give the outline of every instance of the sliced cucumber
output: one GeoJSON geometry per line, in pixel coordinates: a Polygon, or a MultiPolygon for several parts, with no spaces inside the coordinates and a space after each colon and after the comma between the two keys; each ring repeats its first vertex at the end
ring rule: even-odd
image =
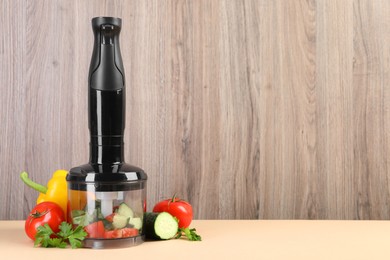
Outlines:
{"type": "Polygon", "coordinates": [[[150,212],[152,213],[145,213],[144,218],[144,225],[143,227],[145,231],[145,235],[147,239],[158,240],[165,240],[173,238],[177,234],[178,230],[178,223],[176,219],[170,214],[166,212],[156,213],[150,212]]]}
{"type": "Polygon", "coordinates": [[[113,220],[112,224],[114,228],[118,229],[123,228],[128,224],[129,218],[125,216],[119,214],[115,214],[113,218],[113,220]]]}
{"type": "Polygon", "coordinates": [[[119,206],[117,213],[120,215],[124,216],[128,218],[132,218],[134,217],[134,213],[132,209],[125,203],[121,203],[119,206]]]}
{"type": "Polygon", "coordinates": [[[128,223],[134,227],[132,228],[141,229],[142,227],[142,222],[141,218],[130,218],[128,223]]]}

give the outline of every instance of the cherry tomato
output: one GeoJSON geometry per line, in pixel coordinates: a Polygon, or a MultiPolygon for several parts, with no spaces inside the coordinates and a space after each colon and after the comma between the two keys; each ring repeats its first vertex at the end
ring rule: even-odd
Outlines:
{"type": "Polygon", "coordinates": [[[179,228],[185,228],[189,227],[193,217],[192,206],[186,201],[179,199],[174,196],[172,199],[167,199],[159,202],[154,206],[153,211],[154,212],[167,212],[178,219],[179,228]]]}
{"type": "Polygon", "coordinates": [[[43,202],[36,205],[31,211],[28,217],[25,222],[25,231],[28,236],[33,240],[35,240],[35,235],[39,226],[43,226],[46,222],[55,233],[59,232],[59,226],[61,222],[65,221],[65,215],[61,207],[57,203],[46,201],[48,202],[43,202]]]}
{"type": "Polygon", "coordinates": [[[105,231],[103,221],[99,221],[92,223],[84,227],[84,230],[88,233],[87,238],[103,238],[105,233],[105,231]]]}

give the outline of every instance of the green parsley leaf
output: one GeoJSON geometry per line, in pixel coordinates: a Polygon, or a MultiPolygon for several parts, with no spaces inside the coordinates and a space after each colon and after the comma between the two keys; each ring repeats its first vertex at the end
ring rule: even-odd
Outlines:
{"type": "Polygon", "coordinates": [[[47,247],[49,246],[50,236],[55,233],[53,231],[47,223],[43,225],[45,226],[40,226],[37,228],[37,232],[35,236],[35,240],[34,245],[35,246],[41,245],[43,247],[47,247]]]}
{"type": "Polygon", "coordinates": [[[83,245],[82,244],[81,240],[80,240],[73,238],[69,238],[69,242],[72,248],[72,249],[79,248],[83,245]]]}
{"type": "Polygon", "coordinates": [[[59,227],[60,229],[60,231],[56,234],[61,237],[66,238],[72,233],[72,226],[71,224],[66,222],[62,222],[59,227]]]}
{"type": "Polygon", "coordinates": [[[64,242],[62,238],[53,238],[48,241],[49,247],[55,247],[62,248],[66,248],[67,244],[68,243],[64,242]]]}
{"type": "Polygon", "coordinates": [[[202,241],[201,236],[196,233],[196,229],[195,228],[189,229],[191,228],[180,228],[178,233],[175,238],[177,239],[182,237],[183,233],[190,241],[202,241]]]}
{"type": "Polygon", "coordinates": [[[69,234],[68,237],[67,237],[72,248],[78,248],[82,246],[82,242],[80,241],[83,241],[87,235],[87,234],[81,226],[79,226],[69,234]]]}
{"type": "Polygon", "coordinates": [[[48,224],[46,224],[37,228],[37,232],[35,238],[34,246],[49,247],[66,248],[69,242],[72,248],[78,248],[82,247],[82,242],[87,235],[82,226],[78,226],[76,229],[72,230],[72,225],[66,222],[62,222],[59,227],[60,231],[55,234],[48,224]],[[51,238],[54,234],[56,238],[51,238]]]}

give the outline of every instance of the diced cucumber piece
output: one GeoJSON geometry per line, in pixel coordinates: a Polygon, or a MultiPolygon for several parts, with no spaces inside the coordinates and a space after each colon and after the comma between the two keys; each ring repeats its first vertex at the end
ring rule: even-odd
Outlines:
{"type": "Polygon", "coordinates": [[[133,217],[135,218],[130,218],[128,223],[133,226],[133,227],[137,229],[141,229],[142,227],[142,219],[140,218],[133,217]]]}
{"type": "Polygon", "coordinates": [[[128,220],[129,218],[125,216],[119,214],[115,214],[113,218],[113,220],[112,224],[114,228],[118,229],[123,228],[128,224],[128,220]]]}
{"type": "Polygon", "coordinates": [[[121,203],[119,206],[117,213],[120,215],[124,216],[128,218],[132,218],[134,217],[134,213],[132,209],[125,203],[121,203]]]}
{"type": "Polygon", "coordinates": [[[170,214],[166,212],[156,213],[151,212],[149,213],[145,213],[144,218],[144,224],[143,228],[145,231],[145,235],[147,239],[158,240],[165,240],[173,238],[177,234],[178,230],[178,221],[170,214]]]}

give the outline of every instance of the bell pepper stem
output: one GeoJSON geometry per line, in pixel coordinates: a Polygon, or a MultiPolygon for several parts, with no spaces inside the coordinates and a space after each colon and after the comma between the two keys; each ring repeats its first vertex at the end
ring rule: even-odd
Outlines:
{"type": "Polygon", "coordinates": [[[47,191],[47,187],[44,186],[33,181],[28,177],[28,173],[24,171],[20,175],[20,177],[25,184],[30,187],[40,192],[41,193],[46,194],[47,191]]]}

